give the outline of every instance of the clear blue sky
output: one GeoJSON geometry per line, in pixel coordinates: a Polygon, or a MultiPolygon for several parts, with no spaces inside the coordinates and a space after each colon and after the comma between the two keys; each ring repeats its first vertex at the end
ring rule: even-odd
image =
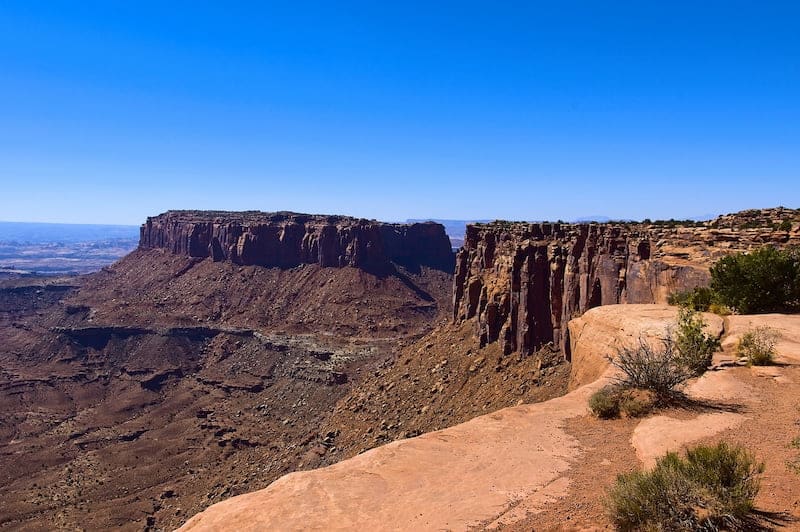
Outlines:
{"type": "Polygon", "coordinates": [[[453,2],[204,2],[26,1],[0,2],[0,220],[134,224],[169,208],[255,209],[339,213],[390,220],[427,217],[453,218],[568,219],[588,215],[639,218],[680,217],[775,205],[800,207],[800,2],[739,1],[453,2]]]}

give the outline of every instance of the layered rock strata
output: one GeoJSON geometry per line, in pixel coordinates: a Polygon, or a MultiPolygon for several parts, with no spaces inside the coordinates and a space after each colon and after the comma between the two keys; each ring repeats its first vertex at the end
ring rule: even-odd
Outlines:
{"type": "Polygon", "coordinates": [[[427,266],[452,272],[453,255],[448,238],[441,224],[433,223],[393,224],[341,216],[308,215],[288,212],[266,213],[257,211],[235,212],[209,211],[169,211],[160,215],[148,218],[141,228],[139,245],[141,249],[163,248],[180,255],[232,262],[236,264],[288,268],[303,264],[318,264],[323,267],[337,267],[352,266],[367,270],[384,268],[393,262],[408,267],[427,266]]]}
{"type": "Polygon", "coordinates": [[[800,211],[779,208],[745,212],[721,217],[711,222],[682,224],[678,222],[584,224],[495,222],[468,226],[464,244],[457,254],[454,284],[454,320],[458,322],[475,318],[482,345],[498,341],[502,342],[504,352],[530,353],[545,343],[555,342],[569,358],[568,321],[593,307],[619,303],[664,303],[670,293],[707,284],[710,278],[709,267],[718,258],[731,252],[751,249],[767,244],[782,246],[800,243],[800,211]],[[778,229],[780,219],[791,221],[789,230],[778,229]]]}

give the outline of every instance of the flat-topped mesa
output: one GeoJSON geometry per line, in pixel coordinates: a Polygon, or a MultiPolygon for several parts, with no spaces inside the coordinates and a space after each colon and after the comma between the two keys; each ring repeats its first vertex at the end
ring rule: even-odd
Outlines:
{"type": "Polygon", "coordinates": [[[517,352],[527,354],[549,342],[554,342],[569,359],[568,321],[594,306],[620,303],[665,303],[670,293],[708,284],[710,279],[709,266],[721,256],[770,244],[778,246],[800,244],[800,211],[779,208],[745,212],[740,215],[726,215],[709,222],[603,223],[582,224],[498,222],[468,226],[464,244],[457,254],[454,282],[454,320],[458,322],[475,318],[482,345],[501,340],[505,353],[517,352]],[[789,219],[791,228],[781,227],[779,221],[789,219]]]}
{"type": "Polygon", "coordinates": [[[393,262],[408,267],[426,266],[451,272],[453,267],[453,255],[448,238],[442,225],[435,223],[393,224],[341,216],[313,215],[288,212],[265,213],[258,211],[231,212],[219,211],[170,211],[154,217],[149,217],[140,232],[140,249],[165,248],[176,254],[246,265],[287,268],[303,264],[318,264],[323,267],[337,267],[352,266],[367,270],[383,269],[393,262]]]}

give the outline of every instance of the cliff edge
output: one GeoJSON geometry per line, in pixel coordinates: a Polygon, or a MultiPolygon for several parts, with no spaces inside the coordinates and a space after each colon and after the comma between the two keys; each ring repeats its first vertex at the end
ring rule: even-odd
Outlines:
{"type": "Polygon", "coordinates": [[[453,255],[449,240],[442,225],[431,222],[407,224],[394,224],[343,216],[302,214],[289,212],[266,213],[258,211],[233,212],[217,211],[170,211],[148,219],[140,230],[140,249],[164,248],[176,254],[199,258],[209,257],[216,261],[228,261],[242,265],[289,268],[302,264],[317,264],[323,267],[341,267],[350,266],[368,270],[382,269],[392,262],[411,268],[426,266],[452,273],[453,255]]]}
{"type": "Polygon", "coordinates": [[[665,303],[670,293],[708,284],[710,265],[722,256],[767,245],[783,246],[800,244],[800,211],[780,208],[751,210],[719,217],[709,222],[593,223],[586,224],[495,222],[468,226],[464,244],[457,254],[453,301],[454,321],[461,322],[474,318],[482,345],[499,341],[505,353],[517,352],[528,354],[549,342],[555,343],[570,358],[567,322],[596,306],[624,303],[665,303]],[[781,229],[781,221],[788,221],[790,229],[781,229]]]}

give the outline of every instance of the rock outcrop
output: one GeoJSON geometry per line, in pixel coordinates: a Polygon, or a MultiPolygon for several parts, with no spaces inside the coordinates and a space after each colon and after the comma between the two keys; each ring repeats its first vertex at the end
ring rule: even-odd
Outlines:
{"type": "Polygon", "coordinates": [[[717,258],[734,251],[747,250],[766,244],[781,246],[800,243],[800,211],[780,208],[748,211],[722,216],[711,222],[681,222],[580,224],[495,222],[468,226],[464,246],[458,251],[454,284],[454,318],[457,322],[476,318],[481,343],[502,342],[504,352],[530,353],[546,343],[555,342],[569,358],[569,344],[566,322],[593,307],[619,303],[664,303],[671,292],[690,289],[710,282],[709,267],[717,258]],[[780,222],[788,219],[788,231],[780,222]]]}
{"type": "Polygon", "coordinates": [[[341,216],[310,215],[287,212],[267,213],[257,211],[235,212],[211,211],[169,211],[160,215],[148,218],[141,228],[139,248],[143,249],[164,248],[176,254],[246,265],[287,268],[303,264],[318,264],[323,267],[337,267],[352,266],[367,270],[381,269],[393,263],[413,268],[424,266],[452,272],[453,255],[448,238],[441,224],[433,223],[393,224],[341,216]]]}

